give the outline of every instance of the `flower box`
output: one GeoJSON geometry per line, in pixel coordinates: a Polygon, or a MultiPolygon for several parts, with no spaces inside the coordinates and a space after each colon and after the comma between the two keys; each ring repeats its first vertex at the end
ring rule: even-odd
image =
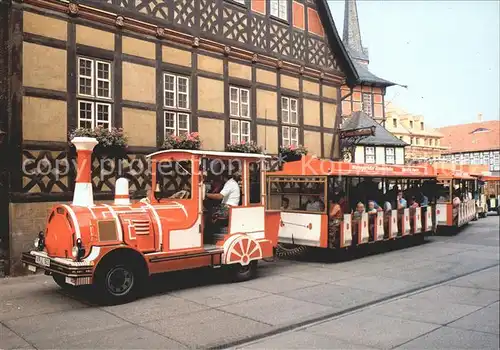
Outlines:
{"type": "Polygon", "coordinates": [[[198,132],[193,132],[191,133],[185,133],[178,135],[168,134],[163,143],[162,149],[176,149],[195,150],[199,150],[202,144],[198,132]]]}
{"type": "Polygon", "coordinates": [[[253,141],[245,142],[246,141],[243,141],[239,142],[233,142],[227,145],[226,147],[226,151],[229,152],[247,153],[251,153],[262,154],[263,152],[263,148],[253,141]]]}
{"type": "Polygon", "coordinates": [[[124,158],[126,156],[127,140],[122,128],[112,128],[110,129],[100,126],[93,129],[87,128],[78,128],[72,131],[69,136],[70,145],[73,146],[70,141],[76,137],[92,137],[97,139],[98,143],[94,149],[94,154],[102,156],[108,156],[120,158],[124,158]]]}
{"type": "Polygon", "coordinates": [[[280,146],[279,152],[280,154],[280,159],[285,162],[288,162],[300,160],[302,156],[307,155],[308,151],[304,146],[300,145],[297,146],[293,145],[289,145],[287,146],[280,146]]]}

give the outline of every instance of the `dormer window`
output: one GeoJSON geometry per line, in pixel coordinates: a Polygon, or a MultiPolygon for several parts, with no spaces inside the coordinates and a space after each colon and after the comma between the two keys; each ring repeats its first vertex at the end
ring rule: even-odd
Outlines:
{"type": "Polygon", "coordinates": [[[471,134],[482,133],[491,131],[490,129],[484,128],[480,127],[482,128],[478,128],[471,132],[471,134]]]}
{"type": "Polygon", "coordinates": [[[397,128],[398,124],[397,125],[397,120],[395,117],[393,120],[393,127],[397,128]]]}
{"type": "Polygon", "coordinates": [[[413,121],[410,121],[410,128],[413,128],[413,121]]]}
{"type": "Polygon", "coordinates": [[[288,0],[269,0],[270,4],[270,15],[276,17],[285,21],[288,21],[288,0]]]}
{"type": "Polygon", "coordinates": [[[421,130],[424,130],[424,122],[420,122],[420,126],[421,130]]]}

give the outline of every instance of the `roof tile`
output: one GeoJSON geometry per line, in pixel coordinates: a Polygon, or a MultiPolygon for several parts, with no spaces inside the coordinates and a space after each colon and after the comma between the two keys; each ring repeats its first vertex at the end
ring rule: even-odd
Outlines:
{"type": "Polygon", "coordinates": [[[493,121],[487,121],[456,125],[444,127],[437,129],[444,136],[440,145],[449,147],[449,150],[445,153],[458,153],[478,151],[496,150],[500,149],[500,120],[495,120],[493,121]],[[481,129],[486,129],[482,131],[481,129]]]}

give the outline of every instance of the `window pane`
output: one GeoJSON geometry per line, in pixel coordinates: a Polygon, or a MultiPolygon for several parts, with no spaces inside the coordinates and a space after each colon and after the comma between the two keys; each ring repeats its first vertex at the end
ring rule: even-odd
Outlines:
{"type": "Polygon", "coordinates": [[[375,154],[375,150],[374,147],[366,147],[365,150],[366,154],[369,155],[373,155],[375,154]]]}
{"type": "Polygon", "coordinates": [[[298,124],[298,117],[297,112],[291,111],[290,114],[290,123],[293,124],[298,124]]]}
{"type": "Polygon", "coordinates": [[[166,107],[176,107],[175,90],[175,76],[169,75],[164,75],[164,82],[165,98],[165,102],[164,102],[166,107]]]}
{"type": "Polygon", "coordinates": [[[282,130],[282,140],[283,146],[287,146],[290,145],[290,128],[288,127],[283,127],[282,130]]]}
{"type": "Polygon", "coordinates": [[[175,113],[169,112],[165,112],[165,136],[167,136],[169,134],[176,134],[176,118],[175,113]]]}
{"type": "Polygon", "coordinates": [[[297,146],[298,146],[298,128],[291,128],[291,135],[290,140],[291,138],[291,144],[297,146]]]}
{"type": "Polygon", "coordinates": [[[92,77],[92,61],[87,59],[80,58],[79,61],[79,72],[80,76],[92,77]]]}
{"type": "Polygon", "coordinates": [[[372,155],[367,155],[366,158],[366,163],[375,163],[375,157],[372,155]]]}
{"type": "Polygon", "coordinates": [[[179,77],[177,78],[178,82],[178,107],[181,108],[189,108],[188,101],[188,96],[189,86],[188,79],[184,77],[179,77]]]}
{"type": "Polygon", "coordinates": [[[290,120],[289,118],[289,114],[288,110],[282,110],[282,123],[284,123],[288,124],[290,120]]]}
{"type": "Polygon", "coordinates": [[[288,110],[289,108],[289,99],[286,97],[282,97],[282,109],[284,110],[288,110]]]}
{"type": "Polygon", "coordinates": [[[186,133],[190,132],[189,131],[189,116],[188,114],[180,113],[178,115],[178,126],[179,134],[186,133]]]}
{"type": "Polygon", "coordinates": [[[239,92],[237,88],[231,87],[230,90],[230,114],[233,116],[239,116],[239,92]]]}
{"type": "Polygon", "coordinates": [[[92,79],[90,78],[80,77],[79,80],[79,94],[88,95],[92,95],[92,79]]]}
{"type": "Polygon", "coordinates": [[[93,120],[92,116],[93,104],[89,102],[79,101],[79,123],[78,123],[80,128],[93,128],[93,120]]]}
{"type": "Polygon", "coordinates": [[[279,7],[278,0],[269,0],[270,2],[270,7],[271,15],[275,16],[279,16],[279,7]]]}
{"type": "Polygon", "coordinates": [[[101,62],[97,62],[97,77],[100,79],[110,80],[109,74],[110,70],[110,65],[107,63],[101,62]]]}
{"type": "Polygon", "coordinates": [[[244,136],[250,136],[250,122],[246,122],[242,121],[241,124],[241,135],[244,136]]]}
{"type": "Polygon", "coordinates": [[[110,91],[109,86],[110,88],[110,84],[108,81],[98,80],[97,85],[97,95],[98,97],[102,97],[109,98],[110,96],[110,91]]]}
{"type": "Polygon", "coordinates": [[[282,19],[287,20],[287,1],[289,0],[280,0],[279,3],[279,17],[282,19]]]}
{"type": "Polygon", "coordinates": [[[108,104],[102,104],[98,103],[97,105],[96,126],[102,126],[108,128],[110,127],[111,115],[111,111],[110,113],[111,106],[108,104]]]}
{"type": "Polygon", "coordinates": [[[249,117],[249,91],[241,88],[240,93],[241,112],[240,116],[243,117],[249,117]]]}

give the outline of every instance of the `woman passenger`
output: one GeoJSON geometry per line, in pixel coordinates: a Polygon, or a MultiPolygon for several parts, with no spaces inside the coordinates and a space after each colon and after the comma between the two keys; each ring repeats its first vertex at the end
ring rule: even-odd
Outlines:
{"type": "Polygon", "coordinates": [[[341,206],[339,203],[341,199],[337,196],[334,196],[329,204],[329,241],[331,247],[336,247],[338,240],[338,234],[340,231],[340,227],[341,221],[343,217],[343,211],[341,206]]]}

